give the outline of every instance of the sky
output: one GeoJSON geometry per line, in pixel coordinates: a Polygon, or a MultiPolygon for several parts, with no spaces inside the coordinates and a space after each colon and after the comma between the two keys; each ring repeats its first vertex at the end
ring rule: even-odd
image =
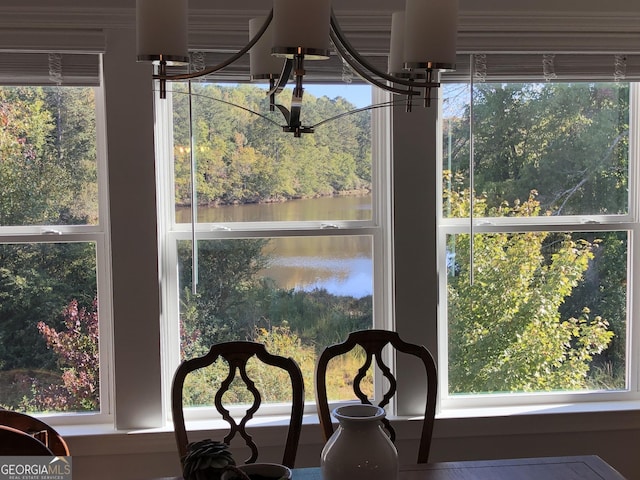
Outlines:
{"type": "MultiPolygon", "coordinates": [[[[326,84],[313,84],[303,83],[303,87],[305,92],[317,97],[327,96],[328,98],[333,99],[340,96],[348,100],[358,108],[366,107],[372,105],[372,86],[365,84],[352,84],[344,83],[328,85],[326,84]]],[[[285,88],[292,89],[294,82],[290,81],[285,88]]],[[[228,86],[233,86],[238,84],[225,82],[224,84],[228,86]]],[[[262,88],[268,88],[263,83],[262,88]]]]}
{"type": "Polygon", "coordinates": [[[371,105],[372,101],[371,96],[371,91],[372,87],[368,85],[357,84],[345,84],[336,85],[306,84],[303,85],[306,93],[309,93],[317,97],[326,96],[331,99],[335,98],[340,96],[348,100],[359,108],[365,107],[371,105]]]}

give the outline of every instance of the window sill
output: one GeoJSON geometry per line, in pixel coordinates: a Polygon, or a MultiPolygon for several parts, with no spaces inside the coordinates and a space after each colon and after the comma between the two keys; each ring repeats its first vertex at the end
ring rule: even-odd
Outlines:
{"type": "MultiPolygon", "coordinates": [[[[532,406],[449,409],[437,414],[433,435],[433,439],[481,436],[524,435],[548,433],[626,430],[640,429],[640,400],[619,402],[603,402],[584,404],[540,405],[532,406]]],[[[164,426],[156,428],[120,431],[107,424],[57,426],[57,430],[66,438],[74,456],[102,454],[146,453],[175,452],[175,441],[171,421],[164,426]]],[[[252,434],[256,442],[262,445],[279,445],[286,431],[288,419],[283,416],[266,416],[254,419],[252,423],[252,434]]],[[[213,437],[217,431],[226,433],[226,423],[221,420],[210,421],[194,420],[187,423],[194,440],[213,437]]],[[[321,434],[316,414],[309,414],[304,417],[300,446],[321,446],[321,434]]],[[[397,417],[393,418],[399,440],[418,438],[421,424],[418,417],[397,417]]]]}
{"type": "Polygon", "coordinates": [[[626,401],[594,402],[517,406],[466,408],[452,408],[444,410],[438,414],[434,429],[434,438],[478,436],[478,431],[482,431],[482,436],[553,433],[568,432],[590,432],[640,429],[640,400],[626,401]]]}
{"type": "Polygon", "coordinates": [[[471,408],[459,407],[443,408],[436,417],[440,419],[461,418],[494,417],[500,416],[529,415],[564,414],[587,413],[622,412],[640,410],[640,400],[630,400],[628,401],[610,401],[588,402],[535,404],[523,405],[472,407],[471,408]]]}

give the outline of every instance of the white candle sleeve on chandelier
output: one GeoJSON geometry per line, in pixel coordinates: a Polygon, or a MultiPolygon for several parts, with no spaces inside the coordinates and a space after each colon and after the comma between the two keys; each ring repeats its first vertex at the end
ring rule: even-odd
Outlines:
{"type": "Polygon", "coordinates": [[[166,60],[168,64],[188,62],[187,17],[188,8],[186,0],[137,0],[136,4],[137,32],[137,52],[138,60],[166,60]]]}
{"type": "MultiPolygon", "coordinates": [[[[253,46],[249,51],[250,57],[250,73],[252,79],[262,79],[279,76],[283,67],[283,60],[271,54],[273,30],[273,21],[263,35],[253,46]]],[[[249,39],[252,39],[265,23],[267,17],[250,18],[249,25],[249,39]]]]}
{"type": "Polygon", "coordinates": [[[273,51],[280,55],[285,55],[281,52],[285,49],[289,50],[286,56],[291,58],[294,50],[305,54],[305,59],[326,59],[329,51],[329,39],[331,8],[331,0],[274,0],[273,7],[273,51]]]}
{"type": "Polygon", "coordinates": [[[408,64],[423,64],[427,63],[455,65],[456,59],[456,48],[458,17],[458,0],[406,0],[405,21],[404,61],[408,64]]]}
{"type": "Polygon", "coordinates": [[[402,11],[392,13],[390,46],[388,64],[388,73],[393,74],[404,73],[404,41],[405,19],[405,12],[402,11]]]}

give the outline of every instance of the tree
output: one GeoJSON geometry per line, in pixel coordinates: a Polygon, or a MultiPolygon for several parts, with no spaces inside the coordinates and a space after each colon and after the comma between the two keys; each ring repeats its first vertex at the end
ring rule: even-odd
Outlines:
{"type": "Polygon", "coordinates": [[[259,314],[245,322],[250,312],[255,312],[247,298],[247,292],[251,291],[259,282],[256,274],[266,266],[269,257],[262,252],[269,239],[245,239],[243,240],[230,240],[202,241],[198,242],[198,276],[197,293],[192,293],[192,275],[190,243],[181,242],[179,246],[180,266],[180,283],[183,287],[181,298],[181,304],[183,331],[183,341],[191,338],[198,341],[196,346],[192,344],[187,348],[193,353],[208,350],[208,346],[217,342],[241,338],[248,338],[254,330],[259,314]]]}
{"type": "Polygon", "coordinates": [[[77,242],[72,243],[12,244],[0,245],[0,368],[8,370],[25,368],[54,369],[57,362],[51,352],[47,350],[43,339],[36,327],[37,321],[44,319],[56,328],[64,326],[64,321],[60,314],[71,299],[77,299],[81,307],[89,307],[96,295],[96,272],[95,245],[77,242]]]}
{"type": "MultiPolygon", "coordinates": [[[[571,390],[587,388],[587,377],[593,357],[607,348],[613,335],[608,329],[608,322],[599,315],[594,315],[585,307],[578,317],[561,318],[560,306],[579,283],[592,258],[596,243],[572,239],[570,235],[545,232],[479,234],[474,235],[473,270],[469,261],[470,250],[468,234],[459,234],[451,239],[450,251],[455,253],[452,261],[455,274],[448,282],[449,310],[449,388],[452,393],[507,392],[518,391],[571,390]],[[468,280],[472,271],[473,283],[468,280]]],[[[511,206],[505,202],[498,208],[489,207],[485,196],[474,199],[474,213],[477,217],[522,216],[536,216],[540,214],[540,205],[533,192],[526,201],[511,206]]],[[[460,192],[447,190],[447,199],[456,215],[470,208],[470,192],[466,189],[460,192]]]]}
{"type": "Polygon", "coordinates": [[[64,318],[65,330],[60,332],[41,321],[38,325],[38,329],[45,339],[48,347],[57,355],[59,367],[62,369],[61,384],[43,385],[34,378],[36,397],[28,405],[38,411],[99,411],[99,380],[98,321],[97,300],[94,301],[90,309],[79,308],[77,300],[73,300],[64,311],[64,318]]]}
{"type": "Polygon", "coordinates": [[[92,107],[94,100],[91,89],[52,90],[41,87],[1,87],[0,92],[0,178],[0,225],[67,224],[93,222],[97,221],[97,166],[95,144],[96,133],[95,120],[90,114],[96,110],[92,107]]]}
{"type": "MultiPolygon", "coordinates": [[[[92,90],[36,87],[1,87],[0,95],[0,225],[7,226],[83,223],[97,220],[97,197],[90,192],[97,190],[96,172],[94,99],[92,90]]],[[[6,244],[0,246],[0,341],[0,368],[11,369],[29,368],[48,369],[55,363],[53,357],[44,350],[44,343],[34,326],[41,317],[55,322],[60,311],[73,298],[78,298],[82,305],[89,305],[96,294],[95,265],[95,247],[89,244],[44,243],[40,244],[6,244]],[[10,335],[15,341],[4,340],[10,335]]]]}
{"type": "MultiPolygon", "coordinates": [[[[474,133],[474,189],[493,210],[498,209],[503,202],[513,205],[534,190],[541,209],[553,215],[608,215],[629,212],[628,195],[629,152],[628,137],[629,113],[629,85],[624,83],[487,83],[474,85],[473,129],[474,133]]],[[[624,231],[571,233],[571,241],[592,245],[588,268],[583,273],[579,282],[558,307],[562,319],[580,318],[585,308],[606,319],[614,336],[607,349],[592,359],[588,382],[594,388],[624,388],[626,380],[627,281],[627,260],[630,244],[624,231]]],[[[459,177],[466,178],[465,188],[469,189],[469,105],[461,96],[455,97],[455,90],[450,97],[452,113],[445,124],[447,166],[456,174],[446,177],[460,188],[459,177]]],[[[445,199],[445,216],[468,217],[468,210],[452,209],[445,199]]],[[[549,235],[543,244],[543,251],[551,250],[561,242],[557,235],[549,235]]],[[[453,189],[449,183],[444,189],[453,189]]]]}
{"type": "MultiPolygon", "coordinates": [[[[486,193],[488,202],[494,206],[503,201],[513,202],[517,199],[526,198],[531,190],[536,190],[542,207],[556,215],[624,213],[628,211],[628,163],[629,85],[624,83],[532,83],[490,83],[474,85],[473,123],[474,181],[476,192],[486,193]]],[[[453,138],[450,170],[469,176],[469,135],[470,109],[467,104],[462,112],[449,120],[447,133],[453,138]]]]}
{"type": "MultiPolygon", "coordinates": [[[[371,161],[370,112],[361,112],[346,116],[320,126],[313,135],[305,135],[301,138],[283,135],[279,126],[284,121],[278,112],[268,112],[268,100],[264,90],[250,85],[224,86],[214,84],[192,85],[192,116],[188,112],[188,96],[184,95],[185,85],[174,85],[174,108],[176,176],[176,202],[181,205],[191,204],[190,154],[189,118],[192,125],[196,163],[196,191],[199,205],[208,205],[269,202],[300,198],[309,198],[354,190],[365,190],[371,188],[371,161]],[[250,114],[249,109],[262,115],[250,114]]],[[[332,100],[305,95],[303,123],[311,125],[355,109],[353,105],[341,98],[332,100]]]]}

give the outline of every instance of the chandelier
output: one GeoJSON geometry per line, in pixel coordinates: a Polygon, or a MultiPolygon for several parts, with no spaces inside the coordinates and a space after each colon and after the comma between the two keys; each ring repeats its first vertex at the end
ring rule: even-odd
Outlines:
{"type": "Polygon", "coordinates": [[[313,133],[313,127],[302,125],[300,117],[304,88],[305,62],[325,60],[331,56],[331,42],[336,54],[364,81],[391,93],[406,96],[407,110],[411,110],[413,98],[422,98],[425,107],[430,106],[432,89],[439,88],[439,73],[455,69],[458,0],[406,0],[405,10],[392,13],[388,71],[382,71],[356,51],[345,36],[332,9],[331,0],[273,0],[273,8],[266,17],[252,19],[249,23],[249,41],[242,49],[219,64],[188,73],[169,73],[168,67],[189,64],[188,41],[188,11],[187,0],[137,0],[136,8],[137,24],[137,60],[151,62],[156,66],[153,78],[159,81],[160,98],[166,98],[166,82],[191,80],[213,74],[234,63],[249,52],[251,80],[269,80],[268,93],[271,110],[279,109],[284,118],[283,131],[293,133],[297,138],[303,133],[313,133]],[[284,90],[289,80],[293,80],[293,91],[289,109],[277,103],[275,98],[284,90]]]}

